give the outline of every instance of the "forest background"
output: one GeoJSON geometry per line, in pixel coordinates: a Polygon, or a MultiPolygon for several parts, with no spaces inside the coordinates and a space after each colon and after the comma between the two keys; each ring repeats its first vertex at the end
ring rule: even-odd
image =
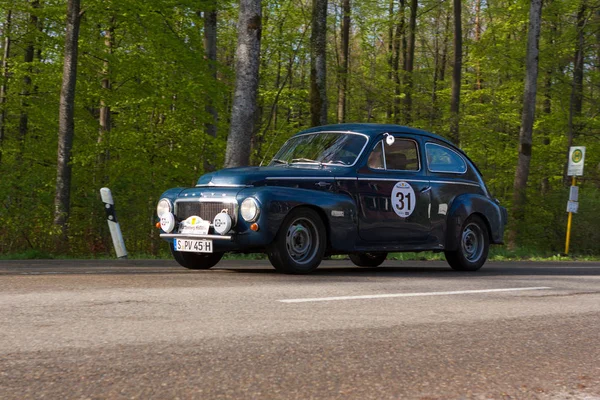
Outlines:
{"type": "MultiPolygon", "coordinates": [[[[322,81],[325,107],[317,122],[360,122],[397,123],[432,131],[456,141],[482,171],[489,189],[511,212],[512,244],[532,251],[563,252],[570,181],[565,172],[569,145],[587,146],[585,174],[578,179],[580,207],[573,220],[572,252],[600,255],[600,0],[545,0],[541,9],[537,87],[531,106],[535,112],[530,150],[531,157],[522,210],[514,212],[515,177],[519,153],[524,148],[521,136],[531,3],[526,0],[251,0],[263,9],[257,21],[260,43],[257,102],[252,129],[246,132],[251,166],[270,159],[285,140],[299,130],[313,125],[315,99],[311,94],[311,63],[315,58],[314,34],[316,7],[325,7],[325,77],[322,81]]],[[[69,15],[72,0],[0,0],[1,75],[0,79],[0,254],[30,251],[47,254],[104,256],[113,252],[98,189],[111,187],[129,253],[153,255],[166,251],[154,226],[157,197],[168,187],[193,185],[201,174],[224,166],[232,118],[240,2],[228,0],[82,0],[81,11],[69,15]],[[71,105],[74,130],[72,152],[67,161],[72,171],[69,206],[62,221],[56,221],[57,172],[61,89],[70,15],[79,17],[74,99],[71,105]]]]}

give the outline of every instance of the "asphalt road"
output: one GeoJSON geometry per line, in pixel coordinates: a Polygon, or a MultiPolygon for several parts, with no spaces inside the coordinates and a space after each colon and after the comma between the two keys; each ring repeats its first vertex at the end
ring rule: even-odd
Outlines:
{"type": "Polygon", "coordinates": [[[188,271],[169,261],[0,261],[0,399],[444,399],[600,399],[600,263],[489,263],[477,273],[457,273],[441,262],[388,262],[376,269],[355,268],[349,261],[327,261],[311,276],[278,275],[263,261],[225,261],[211,271],[188,271]]]}

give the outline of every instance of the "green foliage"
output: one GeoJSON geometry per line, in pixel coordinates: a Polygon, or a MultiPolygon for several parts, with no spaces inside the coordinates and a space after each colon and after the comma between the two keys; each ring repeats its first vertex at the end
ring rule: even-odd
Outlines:
{"type": "MultiPolygon", "coordinates": [[[[234,83],[233,75],[237,37],[237,2],[206,0],[106,1],[86,0],[81,28],[75,113],[75,135],[69,231],[72,255],[108,256],[112,251],[98,189],[110,186],[130,254],[161,255],[166,251],[153,226],[155,201],[167,187],[193,185],[206,169],[220,168],[224,157],[234,83]],[[204,55],[202,10],[218,10],[218,44],[217,79],[211,78],[210,63],[204,55]],[[205,134],[205,124],[212,120],[205,108],[210,98],[218,113],[217,138],[205,134]],[[110,108],[111,130],[100,134],[99,111],[102,104],[110,108]],[[110,82],[110,89],[102,88],[104,78],[110,82]]],[[[58,107],[63,61],[65,2],[57,0],[39,2],[0,0],[0,39],[10,36],[12,43],[7,77],[0,70],[0,84],[7,83],[6,101],[0,107],[7,117],[3,120],[4,137],[0,145],[0,253],[53,254],[57,231],[52,226],[56,165],[58,107]],[[25,51],[30,44],[34,46],[34,61],[25,63],[25,51]],[[12,11],[11,30],[6,29],[7,11],[12,11]]],[[[460,145],[483,172],[490,191],[510,207],[518,149],[529,4],[528,0],[485,0],[477,17],[473,0],[463,6],[464,49],[460,115],[460,145]],[[477,38],[475,21],[480,20],[481,35],[477,38]]],[[[544,5],[540,55],[537,108],[526,218],[520,229],[519,247],[545,256],[563,252],[568,189],[564,174],[567,152],[574,55],[577,34],[576,15],[581,1],[554,0],[544,5]]],[[[286,139],[310,123],[310,2],[263,0],[259,109],[252,151],[253,165],[269,159],[286,139]]],[[[400,70],[401,91],[398,97],[391,77],[389,30],[401,21],[397,1],[391,16],[387,0],[353,1],[347,100],[347,122],[394,122],[390,111],[397,100],[400,106],[400,123],[406,123],[406,75],[400,70]]],[[[411,125],[447,136],[450,123],[450,95],[453,52],[451,2],[419,0],[411,125]]],[[[600,147],[598,35],[600,20],[591,10],[598,9],[598,1],[588,1],[582,113],[573,122],[579,129],[573,144],[587,146],[585,176],[580,181],[580,212],[573,218],[572,252],[581,255],[600,254],[600,147]]],[[[335,122],[339,80],[341,1],[329,1],[328,74],[329,121],[335,122]]]]}

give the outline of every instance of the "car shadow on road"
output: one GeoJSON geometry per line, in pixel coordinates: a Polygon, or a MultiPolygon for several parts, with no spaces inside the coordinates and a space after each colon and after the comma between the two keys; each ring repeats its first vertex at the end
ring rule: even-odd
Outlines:
{"type": "MultiPolygon", "coordinates": [[[[349,262],[339,261],[341,262],[331,261],[325,263],[309,275],[302,276],[323,277],[329,276],[336,277],[376,277],[380,278],[387,277],[417,277],[448,278],[471,277],[501,276],[600,276],[600,263],[549,263],[509,262],[491,263],[476,271],[454,271],[445,262],[428,262],[418,261],[386,262],[382,266],[374,268],[364,268],[352,266],[349,262]]],[[[244,268],[222,268],[222,270],[243,274],[279,274],[272,268],[254,268],[248,265],[244,268]]]]}

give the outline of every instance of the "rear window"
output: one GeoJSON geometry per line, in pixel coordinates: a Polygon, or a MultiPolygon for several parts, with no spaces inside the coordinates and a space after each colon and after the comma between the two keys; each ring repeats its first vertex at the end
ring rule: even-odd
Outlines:
{"type": "Polygon", "coordinates": [[[426,150],[428,169],[432,172],[445,173],[464,174],[467,170],[467,166],[462,156],[455,151],[447,147],[433,143],[426,143],[426,150]]]}

